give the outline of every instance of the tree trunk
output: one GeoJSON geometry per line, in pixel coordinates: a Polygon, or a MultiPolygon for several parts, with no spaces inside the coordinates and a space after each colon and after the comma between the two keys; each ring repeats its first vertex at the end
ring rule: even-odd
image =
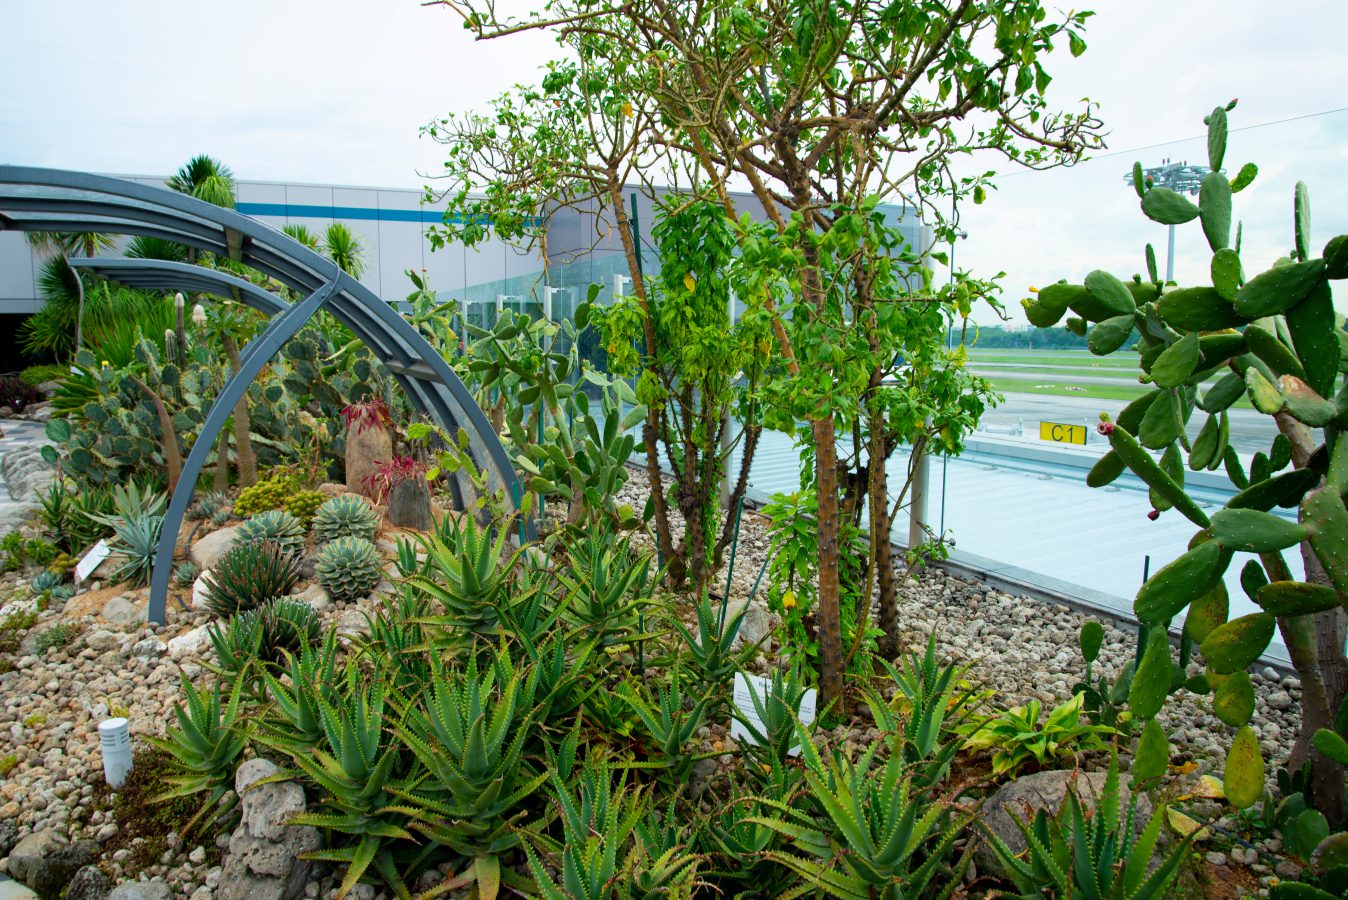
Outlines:
{"type": "MultiPolygon", "coordinates": [[[[250,431],[251,427],[246,392],[236,404],[233,415],[234,433],[238,461],[239,485],[244,488],[257,482],[257,469],[256,456],[252,448],[250,431]]],[[[227,333],[221,337],[230,362],[232,373],[237,376],[241,369],[241,360],[238,346],[233,336],[227,333]]]]}
{"type": "MultiPolygon", "coordinates": [[[[878,650],[885,659],[894,660],[899,655],[897,593],[893,563],[893,547],[888,497],[888,484],[886,467],[887,449],[885,437],[881,434],[874,439],[875,449],[872,453],[870,462],[871,484],[869,493],[871,530],[874,537],[875,559],[878,592],[879,626],[883,633],[878,642],[878,650]]],[[[873,429],[883,428],[883,421],[870,423],[873,429]]]]}
{"type": "Polygon", "coordinates": [[[220,433],[217,449],[217,460],[213,480],[213,490],[218,493],[223,493],[229,489],[229,440],[230,430],[222,429],[220,433]]]}
{"type": "Polygon", "coordinates": [[[818,639],[820,655],[820,704],[826,709],[832,706],[840,713],[843,691],[843,660],[840,613],[840,516],[838,492],[835,419],[830,415],[810,421],[815,447],[818,539],[818,639]]]}
{"type": "Polygon", "coordinates": [[[171,495],[176,489],[181,471],[182,461],[176,433],[171,418],[163,401],[146,383],[132,374],[131,379],[147,396],[155,408],[161,431],[161,438],[165,456],[165,464],[168,490],[171,495]]]}
{"type": "MultiPolygon", "coordinates": [[[[656,403],[648,403],[646,419],[642,426],[642,438],[646,456],[646,471],[649,484],[656,530],[656,542],[671,582],[676,589],[682,587],[686,573],[683,555],[675,550],[670,527],[667,501],[664,492],[663,478],[660,470],[658,446],[660,411],[656,403]]],[[[642,310],[642,323],[646,354],[653,357],[657,350],[653,315],[641,276],[641,269],[636,245],[622,194],[622,183],[615,168],[608,172],[607,183],[616,226],[621,240],[633,285],[633,291],[642,310]]]]}

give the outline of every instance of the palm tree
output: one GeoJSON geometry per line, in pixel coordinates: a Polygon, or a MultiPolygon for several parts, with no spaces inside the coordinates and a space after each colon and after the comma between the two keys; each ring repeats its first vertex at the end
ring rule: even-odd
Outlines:
{"type": "Polygon", "coordinates": [[[94,232],[27,232],[26,237],[31,249],[41,255],[52,255],[90,257],[96,256],[100,251],[111,249],[116,241],[116,235],[94,232]]]}
{"type": "Polygon", "coordinates": [[[365,269],[365,250],[360,240],[344,223],[334,222],[326,230],[321,249],[342,271],[359,280],[365,269]]]}
{"type": "Polygon", "coordinates": [[[303,245],[308,248],[317,251],[320,246],[319,238],[303,224],[288,224],[282,228],[284,233],[303,245]]]}
{"type": "Polygon", "coordinates": [[[172,190],[189,195],[221,207],[235,208],[235,185],[233,173],[223,162],[204,154],[199,154],[191,159],[174,175],[167,180],[166,184],[172,190]]]}
{"type": "MultiPolygon", "coordinates": [[[[166,182],[169,188],[221,207],[231,208],[235,207],[235,185],[233,172],[222,162],[203,153],[194,157],[166,182]]],[[[251,443],[251,421],[246,394],[234,407],[233,426],[240,484],[246,486],[253,484],[257,476],[256,456],[251,443]]],[[[221,310],[217,322],[217,330],[229,360],[233,373],[237,375],[241,367],[238,339],[244,330],[244,323],[241,317],[229,310],[221,310]]],[[[196,262],[195,248],[188,248],[188,262],[196,262]]]]}

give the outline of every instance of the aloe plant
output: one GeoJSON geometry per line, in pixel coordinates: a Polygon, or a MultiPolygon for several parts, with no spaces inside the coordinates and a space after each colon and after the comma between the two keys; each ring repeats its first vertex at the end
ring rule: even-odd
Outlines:
{"type": "Polygon", "coordinates": [[[841,900],[948,896],[959,886],[968,856],[952,861],[954,843],[973,816],[943,800],[933,800],[915,784],[901,752],[891,745],[884,761],[878,758],[884,742],[873,744],[853,763],[835,749],[822,754],[802,730],[801,741],[806,788],[805,803],[766,797],[759,801],[775,814],[751,819],[778,831],[793,849],[769,850],[766,856],[798,874],[807,884],[783,896],[798,896],[816,889],[841,900]]]}
{"type": "Polygon", "coordinates": [[[533,725],[530,711],[520,709],[523,698],[519,672],[508,681],[498,681],[495,667],[480,672],[474,659],[462,673],[446,669],[437,656],[431,656],[431,674],[425,691],[409,707],[394,732],[426,771],[416,785],[394,789],[404,803],[398,809],[411,818],[409,828],[471,860],[470,871],[455,883],[476,882],[478,897],[493,898],[503,878],[508,882],[514,877],[500,866],[500,856],[519,844],[519,837],[512,825],[525,811],[524,803],[547,779],[547,773],[534,774],[523,759],[523,748],[533,725]]]}
{"type": "Polygon", "coordinates": [[[539,896],[547,900],[567,900],[581,896],[590,900],[625,900],[632,897],[689,898],[695,878],[697,858],[680,843],[662,847],[660,841],[647,842],[636,834],[647,813],[641,791],[627,787],[624,776],[619,778],[615,789],[611,772],[603,762],[587,761],[575,780],[574,789],[555,774],[552,779],[552,797],[561,818],[563,836],[560,842],[534,831],[524,846],[539,896]],[[561,880],[556,880],[543,865],[539,853],[545,853],[554,860],[561,880]]]}
{"type": "Polygon", "coordinates": [[[1053,817],[1040,808],[1031,822],[1016,820],[1028,843],[1025,855],[1015,854],[999,836],[984,828],[990,844],[1023,898],[1081,898],[1085,900],[1149,900],[1169,896],[1170,888],[1196,830],[1173,844],[1155,867],[1151,864],[1166,815],[1166,806],[1157,807],[1139,834],[1137,828],[1137,793],[1132,794],[1125,810],[1122,806],[1116,755],[1112,754],[1105,783],[1093,811],[1084,805],[1071,788],[1062,806],[1053,817]]]}
{"type": "Polygon", "coordinates": [[[497,632],[502,604],[508,602],[511,571],[521,551],[516,551],[503,559],[510,530],[507,523],[497,527],[495,539],[469,515],[441,533],[420,539],[428,558],[425,574],[416,574],[406,579],[406,584],[440,602],[444,609],[444,615],[426,619],[426,623],[464,629],[475,635],[489,636],[497,632]]]}
{"type": "Polygon", "coordinates": [[[630,537],[618,539],[611,530],[601,529],[576,540],[566,548],[566,562],[558,578],[566,593],[566,608],[563,617],[588,636],[594,636],[606,645],[629,641],[638,623],[638,611],[647,603],[654,586],[651,569],[652,555],[633,551],[630,537]]]}
{"type": "Polygon", "coordinates": [[[697,620],[697,635],[693,634],[691,630],[675,617],[672,622],[706,689],[723,691],[728,687],[735,672],[743,668],[747,659],[754,651],[752,646],[736,652],[734,644],[748,609],[747,604],[723,622],[708,596],[704,595],[694,609],[697,620]]]}
{"type": "Polygon", "coordinates": [[[323,739],[324,735],[320,698],[331,704],[337,702],[337,632],[331,629],[326,635],[321,645],[305,645],[296,656],[285,650],[280,651],[285,661],[283,679],[264,669],[263,676],[276,716],[263,721],[258,734],[262,742],[278,750],[302,753],[323,739]]]}
{"type": "Polygon", "coordinates": [[[699,757],[685,750],[706,720],[709,703],[708,696],[691,697],[684,691],[679,667],[675,666],[668,673],[668,680],[657,684],[653,691],[642,681],[635,686],[630,682],[625,684],[620,694],[641,723],[644,740],[651,752],[648,764],[662,770],[663,777],[675,785],[685,784],[699,757]]]}
{"type": "Polygon", "coordinates": [[[331,811],[305,812],[291,818],[291,824],[314,826],[350,838],[351,844],[306,853],[304,858],[346,864],[346,871],[337,893],[343,897],[361,880],[372,866],[400,897],[409,895],[403,879],[414,870],[396,853],[395,842],[413,840],[394,790],[411,786],[399,781],[397,769],[402,749],[385,723],[386,687],[376,679],[371,684],[360,684],[355,669],[348,669],[347,689],[338,697],[313,696],[323,734],[321,741],[310,747],[296,747],[288,752],[294,764],[323,790],[323,805],[331,811]]]}
{"type": "Polygon", "coordinates": [[[225,809],[219,806],[231,789],[236,765],[250,737],[251,726],[246,716],[240,717],[240,700],[243,681],[237,679],[227,697],[218,682],[209,694],[200,692],[184,675],[181,682],[186,704],[174,704],[175,726],[169,726],[165,738],[149,737],[150,744],[172,756],[177,773],[166,778],[169,788],[158,795],[155,800],[166,800],[203,793],[208,794],[199,811],[183,826],[182,831],[188,834],[198,823],[209,824],[225,809]]]}

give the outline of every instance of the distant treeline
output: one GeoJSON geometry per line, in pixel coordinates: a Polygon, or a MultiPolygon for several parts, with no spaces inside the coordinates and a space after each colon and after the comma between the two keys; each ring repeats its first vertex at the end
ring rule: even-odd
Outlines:
{"type": "MultiPolygon", "coordinates": [[[[1052,350],[1085,349],[1087,345],[1085,338],[1077,336],[1063,327],[1009,330],[1001,326],[974,326],[971,322],[965,337],[966,342],[980,349],[1015,349],[1052,350]]],[[[960,335],[958,329],[952,336],[954,342],[958,342],[960,335]]]]}

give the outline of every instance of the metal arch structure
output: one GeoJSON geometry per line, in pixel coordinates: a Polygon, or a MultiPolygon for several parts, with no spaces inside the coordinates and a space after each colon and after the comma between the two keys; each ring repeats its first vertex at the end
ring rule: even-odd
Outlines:
{"type": "MultiPolygon", "coordinates": [[[[411,405],[451,433],[463,428],[469,437],[468,450],[492,489],[502,489],[518,512],[524,494],[508,454],[480,407],[447,363],[399,313],[331,261],[279,231],[246,216],[164,188],[74,171],[0,165],[0,231],[102,232],[153,237],[197,248],[250,266],[302,295],[293,304],[247,281],[217,270],[166,261],[130,259],[77,259],[71,264],[136,288],[163,291],[179,290],[236,298],[271,317],[267,327],[242,351],[240,372],[229,379],[207,413],[205,423],[184,464],[179,484],[170,500],[153,568],[148,616],[151,622],[164,623],[173,554],[180,528],[206,459],[235,405],[273,355],[319,310],[325,309],[363,341],[403,388],[411,405]]],[[[534,522],[523,516],[524,538],[534,537],[534,522]]],[[[463,506],[462,487],[451,479],[456,502],[463,506]]]]}

